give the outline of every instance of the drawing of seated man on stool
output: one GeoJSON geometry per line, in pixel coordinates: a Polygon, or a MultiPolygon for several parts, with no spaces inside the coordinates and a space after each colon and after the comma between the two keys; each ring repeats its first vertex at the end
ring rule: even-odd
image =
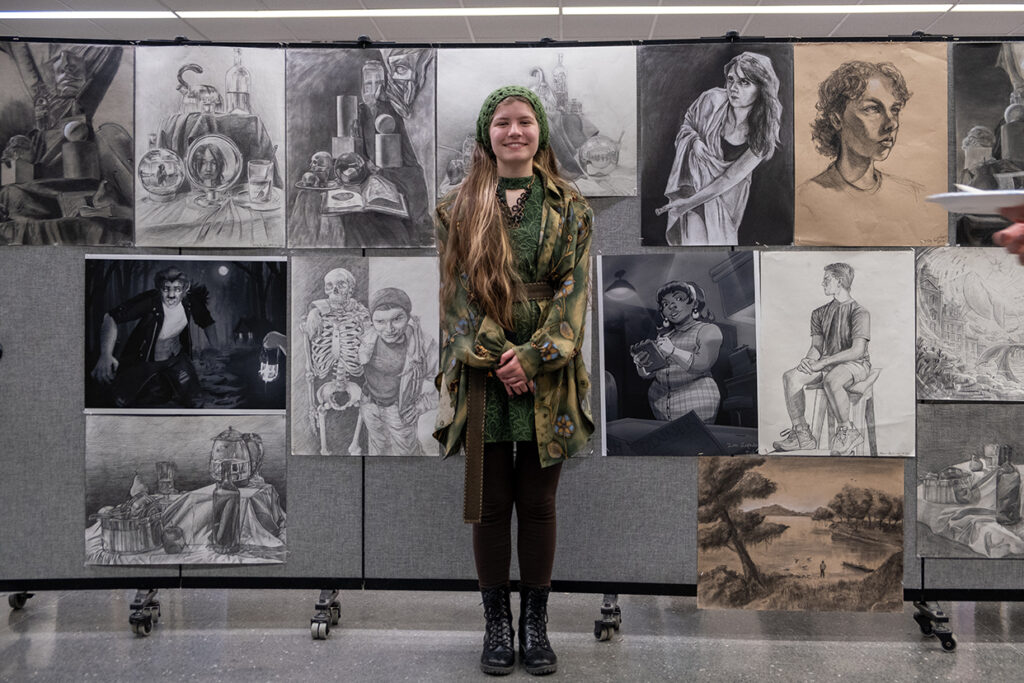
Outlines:
{"type": "Polygon", "coordinates": [[[872,373],[868,350],[870,335],[870,316],[868,311],[854,300],[850,293],[855,272],[849,264],[840,262],[825,266],[822,284],[824,294],[833,298],[826,304],[813,310],[810,317],[811,346],[797,365],[783,374],[785,401],[792,425],[791,429],[783,431],[781,440],[773,442],[775,451],[816,450],[821,434],[812,434],[805,415],[806,405],[804,390],[809,385],[820,385],[837,426],[829,444],[830,455],[851,454],[864,442],[865,435],[855,426],[851,418],[851,387],[868,379],[872,373]]]}

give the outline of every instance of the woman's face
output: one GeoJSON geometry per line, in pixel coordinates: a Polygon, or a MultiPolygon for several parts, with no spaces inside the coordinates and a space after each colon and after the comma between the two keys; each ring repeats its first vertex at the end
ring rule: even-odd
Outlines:
{"type": "Polygon", "coordinates": [[[508,99],[499,104],[495,110],[489,129],[491,147],[494,152],[501,175],[507,175],[504,169],[520,169],[525,166],[528,174],[539,145],[539,128],[535,114],[531,106],[523,101],[508,99]]]}
{"type": "Polygon", "coordinates": [[[679,324],[687,319],[692,312],[693,308],[692,303],[687,295],[681,291],[673,291],[663,296],[661,304],[661,312],[664,318],[673,324],[679,324]]]}
{"type": "Polygon", "coordinates": [[[734,65],[729,71],[726,77],[726,89],[731,107],[737,108],[744,108],[752,106],[756,100],[758,95],[757,85],[745,75],[739,65],[734,65]]]}
{"type": "Polygon", "coordinates": [[[219,179],[220,171],[220,165],[218,157],[209,147],[202,151],[198,165],[198,176],[201,182],[205,184],[212,185],[216,184],[219,179]]]}

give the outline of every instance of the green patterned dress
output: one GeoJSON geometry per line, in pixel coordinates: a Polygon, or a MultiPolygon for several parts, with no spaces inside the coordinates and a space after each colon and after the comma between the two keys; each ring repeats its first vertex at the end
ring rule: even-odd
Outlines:
{"type": "MultiPolygon", "coordinates": [[[[486,406],[484,428],[485,441],[489,443],[507,441],[535,441],[534,408],[534,396],[532,392],[509,396],[503,384],[493,373],[489,373],[486,382],[486,406]]],[[[525,206],[523,219],[517,227],[509,229],[509,235],[519,276],[524,284],[538,280],[536,271],[538,247],[543,207],[543,182],[541,178],[528,176],[521,178],[499,178],[498,191],[526,188],[532,182],[531,191],[525,206]]],[[[540,307],[535,301],[517,303],[514,308],[514,329],[505,331],[507,340],[516,346],[528,342],[540,324],[540,307]]]]}

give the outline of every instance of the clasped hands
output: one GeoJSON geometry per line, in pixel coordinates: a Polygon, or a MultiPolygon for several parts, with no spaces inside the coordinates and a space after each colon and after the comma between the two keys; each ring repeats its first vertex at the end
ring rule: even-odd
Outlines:
{"type": "Polygon", "coordinates": [[[501,356],[495,374],[504,385],[509,396],[533,392],[535,388],[534,382],[528,379],[513,349],[507,349],[501,356]]]}

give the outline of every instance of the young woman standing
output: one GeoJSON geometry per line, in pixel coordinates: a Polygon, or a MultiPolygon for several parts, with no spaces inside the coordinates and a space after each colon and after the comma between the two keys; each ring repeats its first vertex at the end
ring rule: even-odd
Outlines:
{"type": "Polygon", "coordinates": [[[523,86],[506,86],[491,93],[482,104],[476,127],[476,144],[466,181],[440,202],[437,212],[442,283],[441,300],[443,342],[438,383],[440,402],[436,436],[448,456],[466,447],[464,519],[473,524],[473,549],[487,622],[480,668],[491,675],[511,673],[515,660],[510,602],[511,513],[517,511],[520,582],[519,652],[528,673],[554,673],[558,664],[546,633],[547,605],[556,539],[555,498],[562,463],[585,444],[594,427],[588,404],[589,378],[580,352],[587,306],[592,213],[586,201],[562,178],[548,143],[548,119],[538,96],[523,86]]]}

